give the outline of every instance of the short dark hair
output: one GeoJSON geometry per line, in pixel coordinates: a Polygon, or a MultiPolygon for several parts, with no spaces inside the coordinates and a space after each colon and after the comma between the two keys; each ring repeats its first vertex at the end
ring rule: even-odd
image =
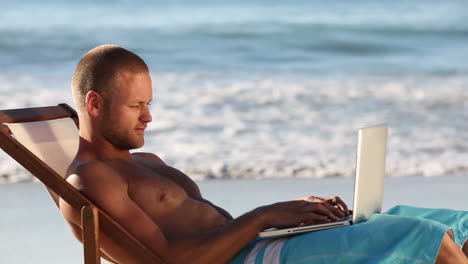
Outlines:
{"type": "Polygon", "coordinates": [[[118,73],[122,71],[128,71],[134,73],[149,72],[148,67],[144,61],[139,56],[132,52],[116,45],[106,44],[93,48],[84,55],[79,62],[75,70],[71,84],[74,101],[79,111],[83,111],[84,107],[86,94],[91,90],[95,91],[105,98],[109,98],[119,88],[118,81],[118,73]]]}

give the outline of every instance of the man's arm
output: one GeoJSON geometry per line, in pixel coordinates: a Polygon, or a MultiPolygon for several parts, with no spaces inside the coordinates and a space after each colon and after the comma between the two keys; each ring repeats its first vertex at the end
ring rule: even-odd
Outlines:
{"type": "MultiPolygon", "coordinates": [[[[214,230],[194,235],[174,238],[169,242],[160,228],[128,195],[126,181],[114,170],[101,162],[90,162],[76,169],[76,176],[68,178],[72,181],[79,181],[72,184],[76,186],[94,202],[109,214],[141,242],[156,254],[160,256],[168,263],[226,263],[251,241],[256,238],[259,232],[270,227],[277,227],[294,226],[304,222],[313,220],[330,221],[322,215],[332,215],[325,208],[318,203],[313,203],[305,201],[294,201],[279,203],[258,208],[230,222],[224,226],[214,230]]],[[[133,263],[128,258],[117,245],[109,243],[102,243],[105,252],[119,263],[133,263]]]]}
{"type": "Polygon", "coordinates": [[[257,237],[259,232],[271,227],[278,227],[276,228],[297,226],[302,223],[314,221],[327,222],[332,222],[323,215],[331,216],[331,213],[327,211],[325,207],[318,203],[312,203],[305,201],[288,201],[260,207],[237,218],[223,227],[216,230],[191,237],[178,239],[174,241],[169,241],[170,247],[176,255],[168,255],[169,259],[174,261],[174,263],[200,263],[226,263],[230,260],[245,246],[257,237]]]}

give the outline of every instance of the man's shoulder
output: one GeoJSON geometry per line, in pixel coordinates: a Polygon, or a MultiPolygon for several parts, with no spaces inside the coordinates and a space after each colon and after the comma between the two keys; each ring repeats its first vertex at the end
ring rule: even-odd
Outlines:
{"type": "Polygon", "coordinates": [[[85,173],[96,170],[107,170],[111,168],[105,161],[97,160],[87,160],[83,161],[73,161],[69,167],[69,171],[68,169],[69,174],[76,173],[82,174],[85,173]]]}
{"type": "Polygon", "coordinates": [[[85,161],[74,161],[70,166],[67,174],[68,176],[67,181],[69,181],[73,178],[79,178],[81,182],[91,180],[95,181],[101,178],[114,178],[119,177],[117,169],[115,169],[107,162],[99,160],[87,160],[85,161]]]}
{"type": "Polygon", "coordinates": [[[158,163],[165,164],[165,163],[161,158],[156,155],[152,153],[142,152],[134,152],[136,153],[132,153],[132,155],[138,157],[153,161],[157,162],[158,163]]]}

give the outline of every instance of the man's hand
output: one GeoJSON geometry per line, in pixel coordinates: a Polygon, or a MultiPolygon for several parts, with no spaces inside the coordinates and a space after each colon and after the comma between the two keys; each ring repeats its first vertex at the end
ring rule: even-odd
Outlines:
{"type": "Polygon", "coordinates": [[[298,200],[302,200],[311,202],[322,203],[333,211],[335,215],[340,216],[337,218],[341,218],[349,216],[352,212],[348,209],[347,204],[343,202],[341,198],[337,196],[320,197],[312,196],[309,196],[301,198],[298,200]],[[329,207],[332,206],[333,208],[329,207]]]}
{"type": "Polygon", "coordinates": [[[346,205],[337,197],[329,197],[329,199],[314,197],[306,197],[306,198],[299,200],[277,203],[270,205],[257,208],[256,211],[263,217],[264,229],[271,228],[271,227],[280,228],[297,226],[306,224],[319,223],[326,223],[335,221],[338,219],[349,215],[346,205]],[[339,202],[341,206],[345,206],[343,210],[332,205],[333,200],[339,202]]]}

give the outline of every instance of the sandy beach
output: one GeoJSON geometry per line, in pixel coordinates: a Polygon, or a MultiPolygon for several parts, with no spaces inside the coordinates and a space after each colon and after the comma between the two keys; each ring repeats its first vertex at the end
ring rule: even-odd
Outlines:
{"type": "MultiPolygon", "coordinates": [[[[18,184],[6,184],[0,185],[0,209],[2,213],[0,220],[0,264],[46,263],[51,264],[71,263],[82,263],[82,248],[69,231],[66,224],[43,188],[41,184],[33,183],[20,183],[18,184]]],[[[332,178],[327,179],[224,180],[198,182],[205,197],[214,203],[225,208],[235,216],[239,215],[257,206],[283,200],[287,200],[308,195],[340,195],[348,204],[352,205],[353,180],[348,178],[332,178]]],[[[450,208],[462,210],[468,210],[468,176],[446,176],[442,177],[413,177],[387,178],[385,184],[384,211],[395,205],[401,204],[435,208],[450,208]]]]}

